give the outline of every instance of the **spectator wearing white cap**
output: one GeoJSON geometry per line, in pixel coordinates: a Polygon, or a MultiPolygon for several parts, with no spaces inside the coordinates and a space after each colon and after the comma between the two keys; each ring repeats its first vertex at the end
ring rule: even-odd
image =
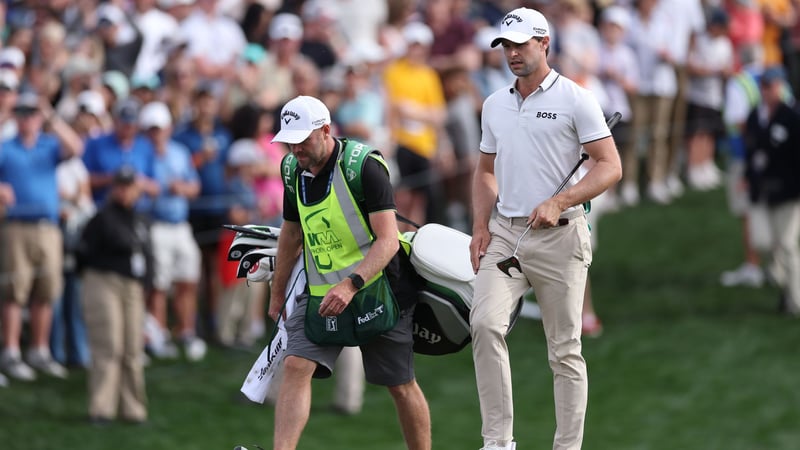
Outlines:
{"type": "Polygon", "coordinates": [[[197,0],[195,9],[180,25],[188,43],[187,54],[195,63],[195,69],[201,79],[218,80],[226,80],[232,78],[236,66],[236,62],[244,50],[246,43],[244,34],[238,24],[231,18],[223,15],[217,11],[217,0],[197,0]]]}
{"type": "Polygon", "coordinates": [[[299,52],[303,36],[303,27],[301,19],[296,15],[289,13],[281,13],[274,16],[270,24],[269,33],[269,42],[267,48],[269,54],[264,64],[262,73],[277,94],[277,105],[282,103],[295,96],[295,90],[292,81],[292,72],[297,59],[308,59],[299,52]]]}
{"type": "Polygon", "coordinates": [[[189,202],[200,194],[200,182],[197,172],[192,163],[189,151],[184,145],[172,139],[172,117],[166,105],[161,102],[150,102],[142,108],[139,118],[139,126],[155,148],[154,180],[160,185],[160,194],[154,198],[151,213],[151,238],[155,269],[152,288],[148,297],[148,312],[158,323],[163,338],[151,340],[151,352],[155,357],[172,356],[172,337],[168,327],[167,308],[168,293],[172,292],[171,301],[175,319],[176,339],[182,344],[186,358],[191,361],[198,361],[206,355],[206,344],[196,334],[197,292],[201,263],[200,250],[194,238],[189,220],[189,202]]]}
{"type": "Polygon", "coordinates": [[[446,112],[444,94],[438,74],[426,61],[433,41],[433,34],[429,27],[419,22],[412,22],[402,30],[407,46],[405,56],[390,63],[385,69],[384,78],[388,104],[388,121],[396,147],[394,154],[400,173],[400,185],[396,191],[398,212],[417,223],[426,223],[432,191],[434,160],[437,156],[438,140],[446,118],[446,112]]]}
{"type": "Polygon", "coordinates": [[[84,141],[97,137],[111,130],[112,125],[103,95],[96,90],[86,90],[79,93],[75,99],[77,107],[77,113],[72,123],[72,127],[84,141]]]}
{"type": "Polygon", "coordinates": [[[169,48],[164,44],[173,36],[178,33],[179,27],[178,21],[173,16],[155,7],[157,0],[134,0],[133,22],[141,32],[143,39],[141,48],[132,73],[133,77],[145,79],[157,75],[163,68],[167,61],[169,48]]]}
{"type": "Polygon", "coordinates": [[[301,15],[303,26],[303,37],[300,52],[312,60],[320,70],[325,71],[335,65],[342,57],[346,51],[347,44],[337,24],[338,12],[334,2],[319,0],[308,0],[302,6],[301,15]]]}

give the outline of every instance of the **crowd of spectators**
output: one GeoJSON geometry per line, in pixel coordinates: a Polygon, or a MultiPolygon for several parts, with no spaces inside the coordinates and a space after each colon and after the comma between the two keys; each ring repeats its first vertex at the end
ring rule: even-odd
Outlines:
{"type": "Polygon", "coordinates": [[[242,288],[224,255],[231,238],[221,225],[255,223],[280,226],[282,195],[279,163],[286,149],[271,142],[281,105],[299,94],[321,98],[332,112],[336,133],[378,147],[388,159],[396,187],[399,212],[417,223],[440,222],[470,232],[469,179],[480,143],[480,110],[484,98],[514,81],[500,50],[490,46],[505,12],[519,6],[536,7],[550,20],[553,37],[552,67],[594,92],[607,114],[622,112],[622,121],[613,132],[624,161],[623,183],[598,204],[617,209],[636,206],[642,199],[667,205],[686,189],[709,190],[721,185],[724,138],[734,124],[723,121],[727,84],[746,71],[757,75],[764,67],[783,66],[790,86],[800,85],[800,31],[795,0],[22,0],[0,3],[2,42],[0,55],[0,164],[2,349],[0,371],[16,379],[33,380],[38,372],[65,378],[69,367],[89,367],[91,359],[81,307],[80,250],[87,239],[82,227],[103,206],[120,169],[134,170],[141,195],[134,208],[149,218],[149,272],[145,334],[151,357],[170,358],[183,354],[190,360],[202,360],[209,339],[227,345],[250,345],[264,333],[264,290],[242,288]]]}

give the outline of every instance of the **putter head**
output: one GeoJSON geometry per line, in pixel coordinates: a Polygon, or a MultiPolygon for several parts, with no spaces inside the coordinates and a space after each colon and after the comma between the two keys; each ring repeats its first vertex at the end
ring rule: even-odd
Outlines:
{"type": "Polygon", "coordinates": [[[508,276],[512,278],[511,270],[512,268],[516,269],[521,274],[521,268],[519,260],[516,256],[512,256],[508,258],[501,261],[497,263],[497,267],[504,273],[508,276]]]}

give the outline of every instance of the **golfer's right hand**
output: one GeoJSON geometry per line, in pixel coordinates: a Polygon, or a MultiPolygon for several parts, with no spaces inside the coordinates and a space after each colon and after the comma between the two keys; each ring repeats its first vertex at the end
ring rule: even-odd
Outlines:
{"type": "Polygon", "coordinates": [[[470,245],[470,257],[472,266],[474,273],[477,273],[480,266],[480,259],[485,255],[491,236],[487,227],[483,229],[473,230],[472,239],[470,245]]]}

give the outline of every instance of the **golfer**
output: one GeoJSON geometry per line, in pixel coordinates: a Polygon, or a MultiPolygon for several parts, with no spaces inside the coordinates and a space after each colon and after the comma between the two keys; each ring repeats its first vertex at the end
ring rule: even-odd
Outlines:
{"type": "MultiPolygon", "coordinates": [[[[283,223],[278,243],[277,264],[272,283],[269,315],[275,321],[281,313],[287,281],[294,262],[302,250],[309,279],[306,295],[300,298],[286,325],[288,337],[283,379],[276,404],[273,450],[295,450],[310,413],[312,377],[325,378],[330,376],[342,345],[315,345],[307,333],[320,318],[325,318],[325,331],[335,331],[349,324],[345,310],[356,299],[364,299],[358,292],[371,289],[386,278],[399,308],[399,317],[393,328],[360,344],[367,382],[387,387],[393,398],[407,447],[413,450],[431,450],[430,418],[427,402],[414,376],[412,319],[416,296],[413,269],[400,246],[393,194],[388,172],[379,159],[367,156],[360,173],[363,200],[358,200],[342,169],[345,159],[356,158],[353,141],[346,142],[331,136],[330,112],[321,101],[313,97],[299,96],[287,103],[281,111],[281,129],[273,141],[287,143],[291,152],[282,163],[284,177],[296,176],[296,182],[288,183],[284,193],[283,223]],[[287,157],[297,160],[297,170],[287,170],[287,157]]],[[[379,319],[371,312],[357,321],[367,323],[379,319]]],[[[363,156],[372,151],[360,144],[355,144],[363,156]]],[[[375,312],[385,313],[387,308],[375,308],[375,312]]],[[[356,177],[348,166],[347,174],[356,177]]]]}
{"type": "Polygon", "coordinates": [[[493,93],[483,104],[480,155],[473,182],[474,226],[470,249],[473,268],[477,275],[470,319],[474,360],[482,420],[483,449],[514,449],[512,386],[508,352],[505,340],[511,314],[523,293],[532,285],[540,306],[548,350],[548,360],[554,375],[556,428],[553,449],[581,449],[587,400],[587,370],[581,351],[581,310],[588,268],[592,258],[589,231],[582,205],[621,179],[621,166],[617,150],[598,103],[592,94],[550,68],[546,60],[551,43],[548,22],[542,14],[533,9],[519,8],[507,13],[500,25],[500,33],[492,43],[493,47],[501,44],[509,67],[516,77],[514,83],[493,93]],[[559,194],[552,195],[580,159],[582,150],[596,162],[580,181],[570,180],[559,194]],[[517,254],[520,270],[511,267],[509,276],[497,266],[512,255],[517,241],[530,223],[531,229],[521,240],[517,254]]]}

